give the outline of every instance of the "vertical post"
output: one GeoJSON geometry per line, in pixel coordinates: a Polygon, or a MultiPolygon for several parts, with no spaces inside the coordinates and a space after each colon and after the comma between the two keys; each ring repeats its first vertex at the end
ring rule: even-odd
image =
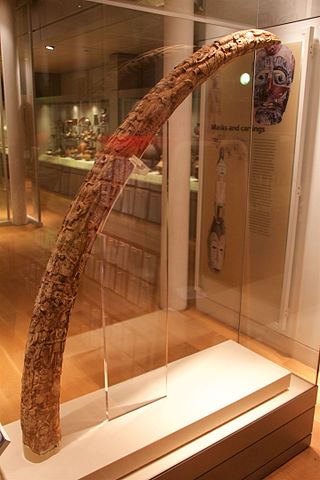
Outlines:
{"type": "Polygon", "coordinates": [[[35,97],[35,87],[33,71],[33,67],[34,63],[33,58],[33,41],[31,11],[32,0],[29,1],[22,7],[27,21],[27,44],[24,67],[25,71],[26,91],[26,98],[27,104],[23,107],[28,109],[24,113],[24,124],[25,134],[31,137],[26,139],[25,148],[29,147],[30,162],[32,171],[31,176],[32,202],[33,208],[32,216],[28,215],[28,219],[40,224],[41,224],[41,206],[39,178],[38,149],[36,127],[36,116],[34,103],[35,97]],[[28,124],[30,125],[28,130],[28,124]]]}
{"type": "MultiPolygon", "coordinates": [[[[285,331],[287,326],[291,296],[293,276],[294,258],[296,246],[296,240],[298,221],[300,197],[301,195],[302,167],[305,149],[308,115],[308,102],[310,93],[311,75],[313,66],[312,62],[314,51],[313,45],[314,39],[314,27],[308,27],[305,33],[303,44],[300,87],[297,117],[297,123],[295,143],[290,204],[286,251],[285,252],[285,259],[282,286],[281,299],[279,317],[279,325],[281,329],[285,331]]],[[[298,276],[301,278],[301,271],[298,276]]]]}
{"type": "MultiPolygon", "coordinates": [[[[190,184],[191,146],[192,120],[192,98],[190,95],[172,115],[168,123],[168,175],[169,179],[168,194],[168,228],[169,232],[168,239],[168,307],[177,310],[184,310],[187,305],[188,283],[189,221],[190,184]]],[[[193,21],[167,16],[164,20],[164,40],[165,46],[173,46],[172,52],[164,58],[164,76],[184,59],[193,52],[193,32],[194,28],[193,21]]],[[[193,0],[171,0],[166,3],[167,8],[176,11],[180,8],[186,13],[193,14],[193,0]]]]}
{"type": "Polygon", "coordinates": [[[15,35],[15,19],[13,2],[10,0],[0,0],[0,36],[2,56],[3,78],[7,133],[10,185],[10,191],[12,214],[12,222],[16,225],[21,225],[27,223],[25,184],[25,172],[23,154],[23,133],[20,103],[20,94],[18,68],[17,45],[15,35]]]}
{"type": "MultiPolygon", "coordinates": [[[[0,220],[2,224],[10,223],[10,209],[9,186],[9,179],[7,162],[6,157],[6,142],[4,130],[4,108],[2,94],[2,70],[0,64],[0,87],[1,91],[0,96],[0,139],[2,154],[2,164],[1,166],[3,170],[3,177],[5,192],[5,198],[6,206],[5,204],[6,215],[5,220],[0,220]]],[[[1,52],[1,47],[0,50],[1,52]]]]}

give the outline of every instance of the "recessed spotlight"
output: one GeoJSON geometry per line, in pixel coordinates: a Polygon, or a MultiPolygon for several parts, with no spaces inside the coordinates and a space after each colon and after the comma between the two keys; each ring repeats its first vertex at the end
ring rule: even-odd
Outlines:
{"type": "Polygon", "coordinates": [[[47,45],[44,47],[48,50],[52,50],[51,51],[55,49],[55,47],[51,45],[47,45]]]}

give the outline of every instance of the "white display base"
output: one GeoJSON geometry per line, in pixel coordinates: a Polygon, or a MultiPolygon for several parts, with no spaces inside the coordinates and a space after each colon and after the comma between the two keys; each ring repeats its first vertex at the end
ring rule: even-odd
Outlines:
{"type": "MultiPolygon", "coordinates": [[[[284,392],[217,428],[124,477],[127,480],[175,480],[179,479],[188,480],[261,480],[281,465],[310,445],[315,405],[317,397],[317,387],[298,377],[292,375],[289,389],[284,392]]],[[[102,470],[91,475],[86,476],[84,480],[105,480],[102,470]]]]}
{"type": "MultiPolygon", "coordinates": [[[[288,389],[290,382],[290,372],[232,341],[228,341],[172,363],[168,368],[168,393],[167,397],[111,421],[103,421],[105,396],[102,390],[63,404],[61,410],[63,440],[61,449],[53,456],[41,463],[32,463],[23,458],[22,443],[19,421],[5,426],[12,442],[1,460],[1,472],[5,480],[26,480],[30,478],[34,480],[52,479],[75,480],[90,474],[90,478],[94,478],[95,471],[109,480],[116,479],[135,470],[257,406],[288,389]]],[[[145,374],[147,387],[149,374],[145,374]]]]}

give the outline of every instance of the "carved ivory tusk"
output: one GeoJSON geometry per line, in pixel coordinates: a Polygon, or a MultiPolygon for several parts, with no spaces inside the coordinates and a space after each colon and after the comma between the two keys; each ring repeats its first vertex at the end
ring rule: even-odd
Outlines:
{"type": "Polygon", "coordinates": [[[212,45],[203,47],[178,66],[155,86],[138,104],[112,136],[104,147],[104,151],[96,161],[71,205],[64,220],[53,251],[42,280],[35,303],[31,321],[25,355],[24,369],[22,381],[21,422],[24,444],[37,454],[44,454],[59,445],[61,437],[59,412],[60,404],[60,381],[64,347],[67,334],[70,313],[76,297],[80,279],[100,225],[104,221],[132,170],[133,166],[129,159],[133,155],[140,157],[152,138],[183,100],[221,66],[236,58],[254,50],[279,42],[275,35],[261,30],[245,30],[217,39],[212,45]]]}

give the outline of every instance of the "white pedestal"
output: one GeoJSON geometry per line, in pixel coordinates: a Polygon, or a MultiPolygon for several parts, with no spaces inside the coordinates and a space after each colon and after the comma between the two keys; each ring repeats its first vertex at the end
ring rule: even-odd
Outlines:
{"type": "MultiPolygon", "coordinates": [[[[60,451],[41,463],[32,463],[23,458],[22,443],[19,421],[5,426],[12,442],[4,453],[1,459],[1,472],[5,480],[55,480],[59,478],[66,480],[74,480],[86,477],[116,479],[128,475],[147,464],[167,455],[171,456],[185,444],[187,448],[199,437],[213,430],[217,435],[233,419],[237,418],[284,392],[289,388],[291,373],[286,370],[232,341],[228,341],[170,364],[168,371],[168,393],[167,397],[111,421],[101,421],[104,417],[104,391],[102,390],[63,404],[61,410],[63,439],[60,451]]],[[[152,372],[145,375],[145,384],[147,389],[152,377],[152,372]]],[[[153,478],[147,475],[134,473],[132,478],[153,478]]],[[[126,382],[119,387],[125,395],[126,382]]]]}

